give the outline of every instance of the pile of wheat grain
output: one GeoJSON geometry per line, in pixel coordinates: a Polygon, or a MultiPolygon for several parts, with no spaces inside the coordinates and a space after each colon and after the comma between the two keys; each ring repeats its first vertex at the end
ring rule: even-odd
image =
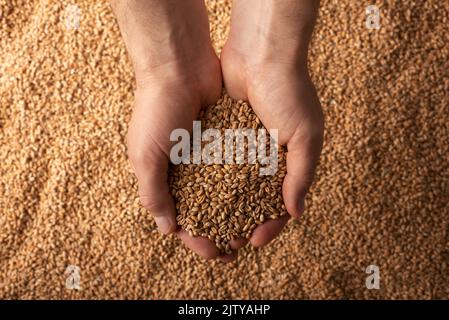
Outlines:
{"type": "MultiPolygon", "coordinates": [[[[372,2],[345,0],[322,0],[320,14],[310,49],[310,69],[322,103],[326,120],[325,142],[315,181],[306,202],[306,212],[299,221],[290,221],[279,236],[265,248],[254,248],[248,245],[240,251],[237,261],[227,264],[202,259],[185,248],[176,236],[161,237],[149,214],[139,206],[136,180],[128,163],[125,138],[133,101],[134,77],[116,22],[106,1],[88,1],[0,0],[0,298],[139,298],[143,299],[194,298],[236,299],[449,298],[449,131],[447,58],[449,54],[447,35],[449,12],[448,1],[409,1],[381,0],[372,2]],[[380,30],[366,28],[366,6],[374,3],[380,7],[380,30]],[[369,290],[365,285],[369,265],[379,266],[380,290],[369,290]],[[67,28],[65,16],[67,5],[79,6],[79,29],[67,28]],[[80,290],[67,289],[65,270],[79,270],[71,266],[79,267],[80,290]]],[[[208,5],[214,46],[219,52],[229,31],[231,0],[209,0],[208,5]]]]}
{"type": "MultiPolygon", "coordinates": [[[[203,236],[214,242],[220,251],[230,253],[231,249],[229,242],[234,239],[249,238],[256,227],[269,219],[275,219],[287,214],[282,197],[282,183],[286,173],[285,153],[282,147],[278,147],[278,156],[272,160],[277,162],[277,169],[273,174],[262,175],[260,170],[263,165],[258,161],[252,164],[250,160],[251,156],[257,157],[259,147],[252,149],[248,148],[248,141],[245,137],[243,148],[239,149],[234,140],[232,146],[233,162],[228,164],[214,164],[181,164],[174,167],[170,174],[170,185],[178,213],[177,220],[181,227],[189,232],[190,236],[203,236]],[[238,150],[244,157],[239,162],[236,158],[238,150]]],[[[202,109],[199,116],[202,130],[215,129],[220,130],[221,144],[221,154],[223,159],[226,146],[224,136],[227,129],[253,130],[257,139],[258,129],[263,129],[261,122],[248,104],[242,101],[234,101],[225,94],[216,104],[202,109]]],[[[265,155],[270,155],[268,136],[266,143],[265,155]]]]}

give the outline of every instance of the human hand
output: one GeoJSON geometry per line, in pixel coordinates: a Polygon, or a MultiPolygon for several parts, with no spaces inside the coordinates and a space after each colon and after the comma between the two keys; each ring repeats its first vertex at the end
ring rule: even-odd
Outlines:
{"type": "MultiPolygon", "coordinates": [[[[285,1],[278,3],[272,0],[235,0],[234,5],[230,36],[221,55],[222,70],[226,89],[232,98],[248,101],[266,128],[279,130],[279,145],[287,145],[287,174],[283,183],[283,199],[287,210],[292,217],[297,218],[304,212],[304,199],[308,189],[311,185],[323,142],[324,121],[320,103],[307,69],[307,57],[308,45],[313,28],[317,9],[317,1],[285,1]],[[252,13],[250,17],[246,14],[250,8],[252,13]]],[[[269,220],[255,229],[250,239],[251,244],[258,246],[265,245],[279,234],[289,217],[285,216],[277,220],[269,220]]]]}
{"type": "Polygon", "coordinates": [[[159,230],[164,234],[175,232],[186,245],[201,256],[207,258],[215,258],[220,254],[214,243],[203,237],[191,237],[186,231],[178,229],[174,203],[170,193],[167,178],[170,151],[172,144],[169,137],[173,130],[182,128],[190,130],[202,106],[215,103],[222,93],[222,81],[220,63],[210,43],[207,14],[202,0],[183,2],[168,0],[161,2],[157,0],[140,0],[134,1],[116,0],[112,3],[135,73],[137,87],[132,117],[129,126],[127,139],[129,158],[137,177],[141,203],[154,217],[159,230]]]}
{"type": "MultiPolygon", "coordinates": [[[[221,92],[221,75],[220,66],[211,46],[205,16],[204,4],[198,1],[186,9],[174,1],[163,2],[161,8],[158,1],[134,1],[131,6],[115,0],[115,11],[136,73],[137,87],[134,110],[128,133],[129,155],[137,176],[142,204],[154,215],[160,231],[167,234],[176,230],[174,203],[169,192],[167,181],[168,157],[172,145],[168,138],[172,130],[180,128],[190,129],[202,105],[211,104],[217,100],[221,92]],[[160,10],[160,15],[154,15],[155,10],[160,10]],[[146,16],[149,12],[153,14],[151,18],[146,16]],[[130,15],[133,19],[124,19],[130,15]],[[117,13],[125,11],[124,15],[117,13]]],[[[267,128],[280,128],[279,142],[288,146],[287,166],[288,174],[284,182],[283,193],[286,207],[291,215],[296,216],[303,210],[296,199],[303,199],[321,148],[322,130],[322,117],[317,98],[304,65],[286,50],[279,62],[269,58],[273,51],[273,45],[253,37],[261,46],[256,55],[249,54],[242,42],[252,36],[248,27],[243,39],[232,35],[223,52],[222,61],[227,89],[231,96],[248,100],[267,128]],[[275,110],[271,106],[281,101],[282,105],[275,110]],[[279,85],[276,80],[287,81],[286,85],[279,85]],[[294,160],[300,160],[299,165],[294,165],[294,160]],[[275,84],[276,90],[270,93],[275,84]]],[[[205,238],[189,236],[187,232],[178,229],[177,234],[189,248],[205,258],[214,258],[218,256],[224,261],[230,261],[236,258],[236,251],[229,255],[220,255],[213,242],[205,238]]],[[[286,217],[264,223],[255,230],[251,240],[253,245],[263,245],[275,237],[286,223],[286,217]]],[[[236,250],[246,244],[245,239],[237,239],[230,242],[232,250],[236,250]]],[[[243,11],[236,9],[237,14],[243,11]]],[[[308,42],[303,39],[302,45],[308,42]]]]}
{"type": "Polygon", "coordinates": [[[177,227],[175,208],[169,189],[167,177],[170,151],[172,144],[170,140],[170,135],[173,130],[181,128],[191,130],[193,121],[197,116],[202,105],[212,104],[220,97],[222,84],[220,66],[214,52],[210,56],[197,60],[191,60],[187,63],[180,61],[160,67],[147,73],[138,73],[137,86],[133,111],[129,125],[127,138],[129,158],[138,180],[140,200],[142,204],[153,215],[161,233],[166,234],[176,231],[177,227]]]}

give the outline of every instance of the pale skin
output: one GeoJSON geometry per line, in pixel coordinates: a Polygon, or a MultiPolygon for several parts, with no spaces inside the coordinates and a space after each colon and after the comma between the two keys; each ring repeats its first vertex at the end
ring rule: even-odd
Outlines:
{"type": "MultiPolygon", "coordinates": [[[[169,192],[167,177],[170,149],[173,143],[169,139],[171,131],[178,128],[192,129],[192,122],[198,115],[201,106],[215,103],[220,98],[223,81],[228,93],[231,97],[248,101],[267,129],[279,129],[279,144],[287,146],[287,173],[282,189],[285,206],[291,217],[298,218],[305,211],[304,199],[311,184],[322,147],[324,125],[321,107],[307,68],[307,52],[319,5],[319,0],[234,0],[230,34],[219,60],[212,47],[209,32],[206,9],[203,0],[111,0],[125,44],[134,67],[137,85],[133,113],[128,132],[128,142],[129,158],[137,176],[140,200],[154,217],[160,232],[166,234],[175,232],[187,247],[206,259],[218,258],[228,263],[236,258],[238,249],[247,244],[247,240],[237,239],[231,242],[233,253],[221,256],[213,242],[205,238],[189,236],[187,232],[177,227],[174,202],[169,192]]],[[[277,220],[270,220],[257,227],[249,240],[251,244],[258,247],[267,244],[279,234],[290,217],[286,216],[277,220]]]]}

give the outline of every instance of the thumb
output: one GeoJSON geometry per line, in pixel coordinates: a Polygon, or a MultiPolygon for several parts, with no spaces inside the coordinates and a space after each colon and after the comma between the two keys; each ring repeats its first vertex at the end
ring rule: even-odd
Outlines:
{"type": "Polygon", "coordinates": [[[151,152],[136,151],[130,150],[130,160],[138,180],[139,194],[140,200],[142,204],[150,213],[154,218],[159,230],[163,234],[168,234],[174,232],[177,226],[174,202],[169,191],[168,180],[168,159],[165,154],[161,153],[152,156],[151,152]]]}
{"type": "Polygon", "coordinates": [[[304,133],[296,132],[287,145],[287,156],[286,160],[287,172],[283,184],[283,196],[285,205],[287,210],[292,217],[297,218],[304,212],[305,206],[305,197],[307,192],[313,181],[315,171],[321,151],[323,139],[323,131],[319,127],[304,133]]]}

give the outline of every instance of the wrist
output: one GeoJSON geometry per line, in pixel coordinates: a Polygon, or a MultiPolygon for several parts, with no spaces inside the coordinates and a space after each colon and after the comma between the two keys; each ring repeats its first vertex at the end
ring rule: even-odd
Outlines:
{"type": "Polygon", "coordinates": [[[189,83],[197,81],[197,75],[204,73],[204,70],[208,70],[221,65],[213,47],[210,45],[197,50],[192,53],[185,53],[184,55],[174,57],[173,59],[162,64],[155,65],[146,61],[142,63],[134,63],[133,69],[138,87],[147,86],[159,82],[167,83],[181,81],[185,83],[189,83]]]}
{"type": "Polygon", "coordinates": [[[128,53],[135,70],[147,70],[156,69],[161,66],[183,60],[189,60],[210,45],[210,40],[207,14],[203,0],[180,1],[176,0],[112,0],[112,7],[117,18],[128,53]]]}
{"type": "Polygon", "coordinates": [[[250,59],[254,62],[277,61],[294,62],[300,64],[307,64],[307,59],[308,47],[315,23],[319,4],[318,0],[235,0],[233,10],[231,29],[227,44],[232,50],[250,59]],[[248,11],[253,14],[247,15],[248,11]]]}

